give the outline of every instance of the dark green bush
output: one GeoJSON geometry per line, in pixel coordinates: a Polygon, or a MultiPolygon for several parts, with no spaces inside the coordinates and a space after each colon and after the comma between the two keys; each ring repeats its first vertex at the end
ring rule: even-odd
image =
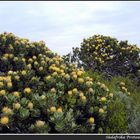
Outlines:
{"type": "Polygon", "coordinates": [[[140,77],[139,71],[140,69],[140,49],[136,46],[138,45],[132,45],[127,42],[129,41],[119,41],[115,38],[113,38],[109,36],[97,35],[95,35],[86,39],[83,39],[83,42],[81,43],[81,47],[79,47],[73,48],[73,52],[68,54],[64,56],[64,60],[67,61],[74,63],[76,63],[79,67],[83,66],[85,69],[86,70],[90,70],[104,73],[107,77],[114,76],[129,76],[138,82],[140,77]]]}

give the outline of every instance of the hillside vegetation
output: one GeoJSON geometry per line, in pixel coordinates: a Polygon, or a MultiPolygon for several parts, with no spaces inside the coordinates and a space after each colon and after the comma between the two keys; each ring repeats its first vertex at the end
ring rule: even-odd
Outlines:
{"type": "Polygon", "coordinates": [[[62,57],[53,52],[47,47],[43,41],[37,42],[30,42],[28,39],[20,38],[11,33],[6,33],[0,34],[0,133],[139,133],[140,131],[140,95],[139,78],[140,73],[139,66],[140,62],[139,53],[139,48],[135,45],[129,45],[128,42],[119,42],[116,40],[109,37],[97,36],[84,41],[89,45],[83,43],[80,49],[75,48],[71,57],[70,54],[62,57]]]}

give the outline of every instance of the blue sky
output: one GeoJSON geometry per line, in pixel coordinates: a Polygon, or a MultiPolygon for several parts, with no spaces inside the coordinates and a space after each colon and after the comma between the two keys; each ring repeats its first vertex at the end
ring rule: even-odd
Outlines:
{"type": "Polygon", "coordinates": [[[0,1],[0,32],[11,32],[18,36],[29,39],[32,41],[38,41],[42,40],[45,41],[47,46],[52,50],[62,55],[69,53],[72,49],[72,47],[79,47],[83,39],[91,36],[95,34],[109,35],[110,36],[115,37],[120,40],[127,40],[131,43],[140,46],[140,2],[126,1],[81,1],[50,1],[34,2],[32,1],[28,2],[23,1],[15,2],[5,1],[0,1]]]}

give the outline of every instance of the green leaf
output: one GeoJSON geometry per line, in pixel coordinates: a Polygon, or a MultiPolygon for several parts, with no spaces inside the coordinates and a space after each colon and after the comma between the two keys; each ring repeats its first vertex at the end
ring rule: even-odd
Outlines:
{"type": "Polygon", "coordinates": [[[32,117],[39,117],[40,115],[40,110],[38,109],[34,109],[33,111],[32,109],[31,116],[32,117]]]}
{"type": "Polygon", "coordinates": [[[21,101],[21,103],[24,107],[28,102],[28,100],[26,98],[22,98],[21,101]]]}
{"type": "Polygon", "coordinates": [[[14,102],[15,98],[12,94],[8,94],[10,95],[7,95],[7,99],[9,103],[10,103],[14,102]]]}
{"type": "Polygon", "coordinates": [[[76,103],[76,99],[74,98],[70,100],[71,105],[72,104],[75,104],[76,103]]]}
{"type": "Polygon", "coordinates": [[[24,120],[24,119],[28,118],[30,114],[28,109],[23,108],[21,109],[20,110],[20,118],[24,120]]]}

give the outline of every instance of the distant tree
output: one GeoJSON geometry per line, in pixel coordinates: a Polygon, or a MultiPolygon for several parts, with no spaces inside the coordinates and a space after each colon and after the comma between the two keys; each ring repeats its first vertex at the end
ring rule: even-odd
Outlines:
{"type": "Polygon", "coordinates": [[[76,47],[77,48],[73,48],[73,52],[68,54],[69,55],[64,56],[65,61],[67,61],[75,63],[80,67],[82,66],[87,70],[91,70],[103,72],[107,74],[109,77],[109,75],[112,76],[118,75],[123,76],[133,75],[133,77],[135,77],[134,75],[137,75],[140,68],[140,49],[136,46],[138,45],[132,45],[127,42],[129,41],[119,41],[115,38],[113,38],[109,36],[97,35],[95,35],[86,39],[83,39],[83,41],[80,48],[76,47]]]}

